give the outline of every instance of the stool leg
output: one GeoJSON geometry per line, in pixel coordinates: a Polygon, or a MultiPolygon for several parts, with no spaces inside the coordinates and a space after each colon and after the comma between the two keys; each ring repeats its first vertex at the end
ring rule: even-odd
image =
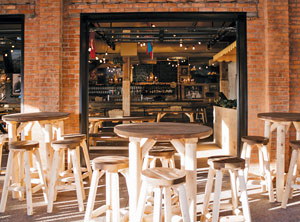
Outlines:
{"type": "MultiPolygon", "coordinates": [[[[24,171],[25,173],[24,168],[24,152],[22,151],[17,153],[19,153],[19,178],[20,186],[24,187],[24,171]]],[[[17,192],[19,193],[19,200],[24,200],[24,192],[22,191],[17,192]]]]}
{"type": "Polygon", "coordinates": [[[8,194],[8,188],[10,183],[10,179],[12,172],[13,165],[13,161],[14,151],[10,150],[9,153],[7,164],[5,177],[4,181],[2,194],[0,206],[0,212],[3,213],[5,211],[6,205],[8,194]]]}
{"type": "Polygon", "coordinates": [[[89,154],[87,147],[86,140],[83,140],[81,143],[81,145],[83,152],[86,165],[87,170],[89,175],[89,181],[91,184],[92,172],[90,161],[89,154]]]}
{"type": "Polygon", "coordinates": [[[237,185],[236,180],[237,182],[236,178],[237,179],[235,171],[231,170],[229,170],[231,186],[232,202],[233,207],[233,211],[235,215],[238,215],[239,211],[238,206],[238,198],[237,185]]]}
{"type": "Polygon", "coordinates": [[[150,160],[148,155],[146,154],[144,158],[143,163],[142,169],[144,170],[148,168],[150,160]]]}
{"type": "Polygon", "coordinates": [[[111,203],[112,205],[112,174],[108,172],[107,171],[105,175],[106,177],[106,204],[107,208],[106,213],[106,222],[110,222],[112,218],[111,203]]]}
{"type": "Polygon", "coordinates": [[[179,196],[180,206],[182,214],[183,222],[190,222],[189,208],[188,206],[187,197],[184,185],[183,184],[178,187],[179,192],[179,196]]]}
{"type": "MultiPolygon", "coordinates": [[[[12,176],[12,183],[18,183],[20,182],[19,173],[18,174],[19,170],[19,163],[18,159],[19,155],[19,152],[13,152],[13,164],[14,162],[13,172],[11,176],[12,176]]],[[[18,197],[18,192],[16,191],[12,191],[12,198],[15,199],[18,197]]]]}
{"type": "Polygon", "coordinates": [[[55,198],[54,196],[56,192],[55,191],[55,187],[57,182],[57,178],[60,165],[61,157],[60,152],[61,154],[60,150],[55,150],[53,157],[53,160],[51,174],[49,188],[48,199],[49,197],[48,202],[47,213],[51,213],[53,209],[53,202],[55,198]]]}
{"type": "Polygon", "coordinates": [[[0,145],[0,173],[1,171],[2,157],[3,148],[4,142],[1,142],[0,145]]]}
{"type": "Polygon", "coordinates": [[[246,151],[245,162],[245,170],[244,168],[245,174],[244,172],[245,177],[245,181],[249,180],[248,179],[248,175],[250,164],[251,153],[252,151],[252,146],[248,144],[247,145],[246,151]]]}
{"type": "Polygon", "coordinates": [[[154,206],[153,221],[157,222],[161,222],[161,218],[162,214],[161,216],[162,199],[162,192],[161,188],[157,187],[154,190],[154,206]]]}
{"type": "Polygon", "coordinates": [[[39,177],[41,181],[39,182],[43,185],[42,190],[43,188],[43,194],[45,202],[46,203],[48,203],[48,191],[46,182],[43,171],[42,170],[41,158],[40,157],[39,150],[37,149],[35,149],[33,153],[36,159],[36,163],[39,176],[39,177]]]}
{"type": "Polygon", "coordinates": [[[147,194],[147,190],[148,186],[146,181],[143,181],[141,187],[138,203],[137,207],[136,216],[136,222],[138,222],[142,221],[142,218],[144,213],[146,200],[147,194]]]}
{"type": "Polygon", "coordinates": [[[79,208],[79,210],[81,213],[84,209],[83,201],[85,198],[85,196],[83,188],[81,170],[79,161],[80,159],[78,153],[79,147],[75,148],[77,149],[72,149],[71,152],[72,161],[73,167],[73,171],[75,179],[76,191],[79,208]]]}
{"type": "Polygon", "coordinates": [[[103,176],[104,172],[105,171],[94,170],[92,177],[91,185],[90,186],[90,190],[88,198],[84,220],[84,221],[88,221],[92,219],[92,214],[94,206],[97,190],[98,182],[99,184],[99,179],[103,176]]]}
{"type": "MultiPolygon", "coordinates": [[[[262,145],[258,145],[259,162],[260,174],[261,178],[264,178],[266,175],[265,171],[264,158],[262,151],[262,145]]],[[[266,192],[266,184],[262,184],[261,186],[261,190],[262,192],[266,192]]]]}
{"type": "Polygon", "coordinates": [[[293,181],[293,172],[297,164],[296,165],[297,161],[298,152],[297,150],[293,150],[292,152],[290,164],[288,173],[287,178],[285,190],[284,195],[282,199],[282,203],[281,206],[282,208],[286,208],[286,207],[288,200],[291,189],[291,188],[293,181]]]}
{"type": "Polygon", "coordinates": [[[244,175],[244,172],[241,168],[239,171],[238,169],[239,183],[241,195],[240,193],[241,197],[241,198],[243,213],[245,220],[245,222],[251,222],[251,218],[249,206],[248,201],[247,189],[246,187],[244,175]]]}
{"type": "Polygon", "coordinates": [[[273,186],[271,174],[270,169],[270,164],[269,157],[268,153],[267,146],[262,146],[261,149],[261,153],[262,151],[264,165],[266,178],[267,182],[268,189],[269,195],[269,200],[270,202],[274,202],[275,201],[274,198],[273,186]]]}
{"type": "Polygon", "coordinates": [[[112,221],[115,222],[119,222],[120,220],[120,206],[119,189],[119,178],[118,173],[112,173],[111,178],[112,176],[112,188],[111,192],[112,202],[112,221]]]}
{"type": "Polygon", "coordinates": [[[172,156],[169,160],[170,166],[171,168],[175,168],[175,163],[174,156],[172,156]]]}
{"type": "Polygon", "coordinates": [[[167,222],[171,222],[172,215],[171,206],[171,194],[170,187],[165,187],[163,188],[164,194],[164,219],[165,217],[164,221],[167,222]]]}
{"type": "Polygon", "coordinates": [[[221,170],[217,170],[216,173],[215,189],[214,194],[213,212],[212,218],[212,222],[218,222],[219,214],[220,202],[221,188],[222,184],[222,180],[223,174],[221,170]]]}
{"type": "Polygon", "coordinates": [[[31,185],[30,168],[30,163],[28,150],[24,152],[25,158],[25,176],[26,192],[27,210],[27,215],[31,215],[33,214],[32,199],[32,190],[31,185]]]}
{"type": "Polygon", "coordinates": [[[203,204],[202,214],[201,217],[201,222],[206,221],[206,214],[208,213],[208,209],[210,197],[212,191],[214,178],[215,172],[216,171],[211,168],[209,168],[208,177],[205,189],[205,194],[203,204]]]}

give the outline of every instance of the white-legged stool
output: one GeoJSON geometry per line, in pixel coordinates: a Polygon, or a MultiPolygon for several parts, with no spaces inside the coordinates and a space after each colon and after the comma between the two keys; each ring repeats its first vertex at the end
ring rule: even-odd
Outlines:
{"type": "Polygon", "coordinates": [[[9,143],[9,154],[7,164],[6,172],[4,182],[2,195],[0,207],[0,213],[5,211],[8,194],[8,191],[19,191],[20,196],[21,200],[23,198],[23,194],[26,190],[27,215],[33,215],[32,197],[32,193],[34,193],[41,189],[43,190],[44,197],[46,204],[48,201],[47,192],[48,192],[46,183],[42,169],[41,161],[39,152],[38,147],[39,149],[39,143],[34,141],[18,141],[9,143]],[[33,163],[37,165],[36,166],[38,171],[39,179],[39,184],[34,187],[32,187],[30,171],[30,160],[29,153],[33,153],[34,161],[33,163]],[[14,159],[18,159],[17,158],[18,153],[20,156],[20,164],[19,168],[20,178],[20,183],[15,184],[11,184],[11,178],[13,170],[14,164],[14,159]],[[25,179],[24,176],[24,169],[25,171],[25,179]]]}
{"type": "Polygon", "coordinates": [[[300,140],[295,140],[297,141],[290,141],[290,145],[292,149],[292,153],[290,162],[289,169],[287,177],[284,195],[283,195],[281,207],[284,208],[286,208],[288,202],[288,198],[292,198],[293,189],[300,189],[300,185],[296,182],[300,182],[300,178],[296,176],[297,170],[297,164],[298,158],[300,158],[299,154],[300,144],[300,140]]]}
{"type": "MultiPolygon", "coordinates": [[[[92,174],[92,170],[89,156],[88,147],[87,149],[86,135],[84,134],[66,134],[62,136],[65,139],[79,139],[80,141],[80,146],[82,149],[83,154],[85,162],[86,168],[82,169],[83,173],[82,178],[84,179],[87,177],[89,177],[89,182],[91,182],[92,174]]],[[[69,154],[68,156],[68,169],[70,169],[71,165],[71,160],[69,154]]]]}
{"type": "Polygon", "coordinates": [[[145,156],[144,158],[143,165],[142,169],[152,168],[156,167],[156,161],[159,159],[163,167],[166,167],[175,168],[175,164],[174,157],[175,152],[176,152],[174,148],[166,146],[156,146],[149,150],[149,151],[145,156]]]}
{"type": "Polygon", "coordinates": [[[243,136],[241,140],[244,144],[243,143],[243,148],[241,156],[245,161],[245,175],[246,181],[253,180],[260,180],[263,192],[266,191],[266,186],[267,188],[270,202],[274,202],[274,196],[272,179],[270,169],[270,160],[268,151],[267,146],[269,139],[265,137],[259,136],[243,136]],[[259,161],[260,171],[260,175],[256,176],[249,177],[248,175],[250,164],[251,152],[254,147],[258,147],[259,161]]]}
{"type": "Polygon", "coordinates": [[[250,212],[249,208],[247,191],[245,182],[244,173],[245,160],[237,157],[223,157],[225,156],[219,158],[215,157],[208,160],[209,168],[208,176],[208,180],[206,184],[205,193],[203,204],[203,207],[201,219],[202,222],[207,221],[207,219],[211,217],[209,213],[209,202],[213,186],[214,178],[216,176],[215,183],[214,196],[212,216],[212,222],[218,222],[219,220],[220,199],[221,193],[222,183],[222,179],[224,171],[228,171],[230,174],[231,185],[232,197],[232,205],[234,214],[239,213],[238,206],[238,190],[240,190],[240,196],[242,204],[243,216],[243,221],[250,222],[251,220],[250,212]],[[237,182],[239,182],[239,187],[238,189],[237,182]]]}
{"type": "Polygon", "coordinates": [[[141,222],[143,217],[146,201],[148,190],[150,188],[154,190],[154,210],[153,221],[161,221],[162,215],[161,209],[162,207],[162,200],[164,200],[164,215],[165,221],[171,221],[172,216],[171,201],[171,188],[178,189],[179,197],[182,219],[185,222],[190,221],[190,219],[188,207],[186,194],[184,185],[185,183],[185,172],[181,170],[174,168],[154,167],[156,168],[150,168],[142,171],[142,184],[137,209],[136,222],[141,222]],[[164,199],[162,196],[162,189],[164,194],[164,199]]]}
{"type": "Polygon", "coordinates": [[[76,188],[77,198],[80,212],[84,210],[83,200],[85,199],[85,195],[83,187],[83,183],[80,164],[80,152],[79,154],[80,139],[65,139],[63,140],[53,141],[52,144],[54,151],[52,166],[51,173],[49,188],[49,202],[47,210],[48,213],[51,213],[53,209],[53,203],[56,199],[57,194],[57,190],[61,189],[76,188]],[[72,169],[67,171],[61,172],[61,164],[64,164],[62,160],[63,155],[66,149],[70,152],[70,156],[72,161],[72,169]],[[75,181],[75,186],[71,183],[75,181]]]}
{"type": "Polygon", "coordinates": [[[129,165],[129,161],[127,157],[115,156],[101,156],[103,157],[98,157],[92,160],[93,173],[91,185],[85,214],[84,221],[86,222],[95,220],[100,214],[106,213],[106,222],[119,222],[120,220],[119,185],[119,179],[118,172],[122,173],[127,180],[126,172],[129,165]],[[99,179],[104,175],[105,172],[106,178],[106,204],[94,210],[94,206],[99,179]]]}

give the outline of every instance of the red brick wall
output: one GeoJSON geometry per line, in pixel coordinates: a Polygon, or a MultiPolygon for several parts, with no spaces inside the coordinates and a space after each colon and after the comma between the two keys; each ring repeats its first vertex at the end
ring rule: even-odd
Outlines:
{"type": "Polygon", "coordinates": [[[257,119],[257,113],[265,111],[298,110],[299,104],[297,89],[298,60],[297,33],[298,26],[296,5],[298,1],[272,0],[259,1],[258,5],[253,1],[230,1],[190,0],[170,0],[166,1],[160,0],[76,0],[56,1],[37,0],[35,5],[33,0],[14,1],[10,0],[3,0],[0,10],[0,14],[13,14],[22,13],[26,14],[25,27],[25,110],[36,109],[40,110],[65,111],[72,113],[72,117],[67,123],[66,130],[76,132],[79,128],[79,53],[80,13],[134,12],[165,12],[184,11],[189,12],[193,11],[206,12],[233,12],[238,11],[249,12],[249,17],[247,23],[248,59],[249,123],[249,134],[263,134],[263,122],[257,119]]]}

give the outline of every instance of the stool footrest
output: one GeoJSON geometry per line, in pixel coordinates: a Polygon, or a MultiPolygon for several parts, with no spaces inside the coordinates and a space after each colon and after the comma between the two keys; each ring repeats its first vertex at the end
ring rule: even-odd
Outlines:
{"type": "Polygon", "coordinates": [[[92,214],[92,218],[96,217],[104,213],[111,208],[107,205],[104,205],[100,207],[94,210],[93,210],[92,214]]]}
{"type": "Polygon", "coordinates": [[[24,186],[20,186],[22,185],[19,183],[15,183],[11,185],[8,187],[9,192],[10,191],[19,191],[24,192],[25,190],[25,183],[24,186]]]}
{"type": "Polygon", "coordinates": [[[71,184],[69,185],[57,185],[56,188],[58,190],[63,190],[72,189],[76,189],[76,185],[74,184],[75,185],[71,184]]]}

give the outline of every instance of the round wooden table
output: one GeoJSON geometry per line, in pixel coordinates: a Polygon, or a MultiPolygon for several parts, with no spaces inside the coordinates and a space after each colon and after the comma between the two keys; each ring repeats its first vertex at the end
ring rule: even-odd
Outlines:
{"type": "Polygon", "coordinates": [[[300,141],[300,113],[282,112],[269,112],[265,113],[258,113],[258,118],[264,120],[265,122],[264,136],[267,137],[271,140],[271,136],[273,131],[277,130],[277,135],[276,156],[276,197],[278,202],[282,201],[284,187],[285,157],[285,135],[288,131],[292,123],[296,129],[296,139],[300,141]]]}
{"type": "Polygon", "coordinates": [[[130,222],[134,220],[141,182],[142,160],[145,155],[153,146],[158,140],[168,140],[175,148],[181,156],[181,168],[186,171],[186,188],[189,207],[189,210],[191,221],[196,221],[196,207],[197,185],[196,181],[197,177],[196,173],[197,167],[196,153],[198,138],[205,138],[211,135],[213,131],[210,127],[199,124],[164,122],[157,122],[153,123],[125,124],[118,125],[114,127],[114,131],[118,136],[129,138],[129,186],[129,212],[130,222]]]}
{"type": "Polygon", "coordinates": [[[34,124],[37,123],[41,129],[44,135],[44,139],[41,141],[39,141],[41,146],[41,156],[43,167],[46,168],[47,172],[50,173],[51,159],[51,141],[53,140],[52,129],[56,130],[57,139],[61,139],[63,134],[64,128],[63,121],[69,117],[70,113],[62,112],[35,112],[31,113],[22,113],[10,114],[2,116],[2,120],[6,122],[8,127],[8,135],[10,141],[17,141],[17,138],[20,133],[23,132],[26,139],[31,139],[31,130],[34,124]]]}

